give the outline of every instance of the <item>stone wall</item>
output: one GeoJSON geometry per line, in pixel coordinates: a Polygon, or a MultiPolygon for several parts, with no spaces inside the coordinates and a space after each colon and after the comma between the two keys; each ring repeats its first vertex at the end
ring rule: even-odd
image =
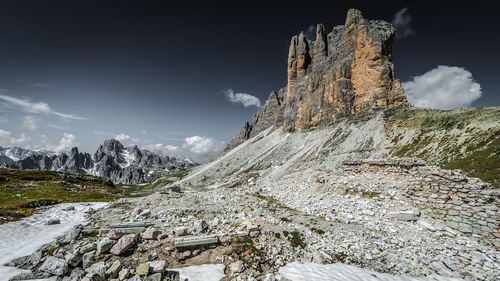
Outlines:
{"type": "Polygon", "coordinates": [[[499,210],[500,204],[500,190],[492,188],[490,184],[484,183],[477,179],[467,178],[461,171],[449,171],[441,169],[436,172],[430,174],[421,180],[417,180],[410,186],[407,194],[419,207],[423,215],[428,216],[441,221],[450,227],[464,233],[475,234],[487,237],[500,239],[499,218],[500,214],[499,210]]]}
{"type": "Polygon", "coordinates": [[[412,159],[390,159],[388,160],[364,160],[343,162],[344,166],[348,166],[350,170],[358,172],[377,171],[393,172],[409,175],[410,180],[406,188],[402,190],[401,195],[411,200],[414,205],[419,208],[421,215],[430,217],[459,232],[493,239],[496,245],[500,246],[500,189],[495,189],[491,184],[483,182],[476,178],[469,178],[459,170],[446,170],[433,166],[427,166],[422,160],[412,159]]]}

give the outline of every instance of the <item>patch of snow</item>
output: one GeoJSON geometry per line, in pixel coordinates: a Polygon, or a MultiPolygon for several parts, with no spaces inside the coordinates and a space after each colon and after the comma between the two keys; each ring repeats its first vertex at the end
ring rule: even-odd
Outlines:
{"type": "Polygon", "coordinates": [[[384,273],[380,273],[370,270],[362,269],[356,266],[339,263],[331,264],[302,263],[292,262],[281,268],[279,270],[280,275],[293,281],[459,281],[460,279],[438,276],[435,275],[424,277],[398,276],[384,273]]]}
{"type": "Polygon", "coordinates": [[[32,254],[44,245],[51,242],[77,224],[83,224],[87,221],[85,214],[92,209],[98,209],[104,207],[107,203],[97,202],[99,203],[69,203],[59,204],[45,209],[21,220],[0,225],[0,280],[8,280],[12,277],[24,271],[14,267],[3,266],[6,263],[17,258],[32,254]],[[59,219],[61,223],[53,225],[47,225],[47,222],[52,219],[59,219]],[[63,211],[69,206],[74,206],[76,210],[70,211],[63,211]]]}
{"type": "Polygon", "coordinates": [[[204,264],[197,266],[190,266],[182,268],[172,269],[167,269],[173,271],[178,271],[179,273],[180,280],[199,281],[219,281],[226,276],[224,273],[225,266],[222,264],[204,264]]]}
{"type": "Polygon", "coordinates": [[[136,160],[134,155],[130,153],[127,149],[124,149],[121,153],[121,155],[125,161],[125,163],[118,163],[122,169],[129,166],[133,164],[135,160],[136,160]]]}

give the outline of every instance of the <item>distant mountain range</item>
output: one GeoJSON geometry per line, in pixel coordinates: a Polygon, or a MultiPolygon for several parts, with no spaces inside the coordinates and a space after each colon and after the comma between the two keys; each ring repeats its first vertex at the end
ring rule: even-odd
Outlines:
{"type": "Polygon", "coordinates": [[[105,141],[97,150],[93,155],[85,152],[79,152],[78,147],[73,147],[68,154],[42,150],[33,150],[16,147],[0,148],[0,163],[10,168],[19,169],[25,169],[48,170],[66,172],[80,174],[89,174],[106,178],[117,184],[136,184],[155,180],[171,172],[197,165],[198,164],[189,159],[181,157],[162,156],[144,149],[139,149],[136,145],[128,147],[124,147],[118,140],[112,139],[105,141]]]}

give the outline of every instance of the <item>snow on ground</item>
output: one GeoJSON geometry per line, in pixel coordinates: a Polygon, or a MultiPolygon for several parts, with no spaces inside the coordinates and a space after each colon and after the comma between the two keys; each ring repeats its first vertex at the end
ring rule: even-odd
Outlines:
{"type": "Polygon", "coordinates": [[[167,269],[170,271],[178,271],[179,273],[180,280],[199,281],[218,281],[225,277],[224,270],[225,266],[222,264],[204,264],[197,266],[191,266],[182,268],[172,269],[167,269]]]}
{"type": "Polygon", "coordinates": [[[460,279],[435,276],[421,277],[397,276],[384,273],[380,273],[370,270],[362,269],[355,266],[340,263],[330,264],[302,263],[292,262],[281,268],[279,270],[280,275],[294,281],[459,281],[460,279]]]}
{"type": "Polygon", "coordinates": [[[66,203],[53,206],[36,213],[31,216],[18,221],[0,225],[0,281],[7,280],[23,271],[17,268],[4,266],[4,264],[14,259],[34,253],[43,245],[51,242],[75,225],[85,223],[85,214],[92,209],[96,209],[104,207],[107,203],[66,203]],[[59,219],[61,223],[53,225],[47,225],[47,222],[52,219],[59,219]],[[74,206],[75,210],[64,211],[68,206],[74,206]]]}
{"type": "Polygon", "coordinates": [[[121,154],[121,155],[125,161],[125,163],[117,163],[119,164],[121,168],[125,168],[133,164],[135,160],[135,159],[134,155],[130,153],[127,149],[124,149],[121,154]]]}

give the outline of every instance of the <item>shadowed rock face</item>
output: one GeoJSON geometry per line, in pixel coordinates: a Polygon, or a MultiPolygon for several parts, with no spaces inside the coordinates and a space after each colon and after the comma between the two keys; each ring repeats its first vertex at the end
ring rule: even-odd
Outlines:
{"type": "Polygon", "coordinates": [[[288,82],[286,87],[281,89],[278,93],[272,92],[266,104],[254,115],[253,124],[245,124],[242,130],[228,145],[228,149],[235,147],[250,137],[254,136],[270,126],[278,127],[283,126],[286,131],[299,131],[329,125],[339,118],[376,108],[390,108],[406,103],[399,80],[394,79],[394,67],[392,63],[392,46],[395,29],[387,22],[378,20],[372,21],[363,19],[360,11],[352,9],[347,12],[345,25],[336,27],[327,34],[322,24],[317,25],[315,41],[308,40],[302,31],[298,36],[292,37],[288,57],[288,82]]]}

